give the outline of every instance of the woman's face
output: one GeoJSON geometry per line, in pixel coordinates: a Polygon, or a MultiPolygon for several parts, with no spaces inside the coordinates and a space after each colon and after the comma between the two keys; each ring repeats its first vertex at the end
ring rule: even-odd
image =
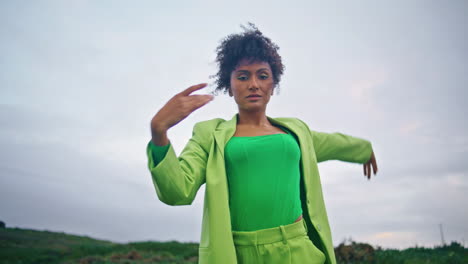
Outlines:
{"type": "Polygon", "coordinates": [[[274,83],[272,72],[269,64],[265,62],[254,62],[250,63],[245,59],[240,61],[239,66],[233,70],[231,74],[229,95],[233,96],[240,110],[254,111],[265,110],[270,98],[273,93],[274,83]]]}

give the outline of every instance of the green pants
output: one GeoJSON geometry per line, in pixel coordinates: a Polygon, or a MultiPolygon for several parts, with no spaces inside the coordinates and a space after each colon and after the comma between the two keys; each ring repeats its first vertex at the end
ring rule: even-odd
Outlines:
{"type": "Polygon", "coordinates": [[[325,261],[325,256],[312,242],[307,235],[307,230],[304,219],[295,223],[274,228],[265,229],[249,232],[245,232],[233,231],[234,242],[236,249],[237,259],[239,264],[302,264],[323,264],[325,261]]]}

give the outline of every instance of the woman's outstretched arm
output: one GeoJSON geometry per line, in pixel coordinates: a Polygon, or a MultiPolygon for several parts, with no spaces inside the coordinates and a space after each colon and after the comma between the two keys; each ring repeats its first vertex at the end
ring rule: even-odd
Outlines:
{"type": "Polygon", "coordinates": [[[364,176],[370,179],[371,175],[371,167],[372,167],[375,175],[377,172],[377,162],[370,142],[364,139],[340,133],[328,133],[313,131],[311,129],[311,133],[318,163],[319,162],[330,160],[338,160],[362,164],[364,169],[364,176]]]}

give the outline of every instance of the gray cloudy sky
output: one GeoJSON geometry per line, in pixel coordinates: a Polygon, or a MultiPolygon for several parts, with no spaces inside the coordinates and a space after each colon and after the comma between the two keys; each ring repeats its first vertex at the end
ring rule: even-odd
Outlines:
{"type": "MultiPolygon", "coordinates": [[[[297,117],[307,122],[312,129],[325,132],[340,132],[368,139],[372,142],[380,170],[376,178],[370,181],[364,179],[361,165],[329,160],[319,165],[335,245],[348,237],[376,245],[399,248],[417,245],[432,246],[440,243],[439,224],[443,224],[446,241],[468,239],[468,178],[467,96],[468,70],[468,1],[266,1],[132,1],[10,1],[0,2],[0,218],[9,226],[59,231],[121,242],[149,240],[199,241],[204,187],[201,187],[193,206],[169,207],[157,199],[147,167],[145,149],[150,137],[149,122],[158,109],[176,93],[193,84],[214,81],[208,77],[216,72],[214,49],[225,35],[241,31],[239,25],[251,21],[278,44],[286,67],[279,94],[272,97],[267,114],[274,117],[284,116],[297,117]]],[[[215,117],[230,118],[236,113],[236,105],[229,96],[220,95],[170,131],[170,137],[177,151],[181,151],[190,136],[194,123],[215,117]]]]}

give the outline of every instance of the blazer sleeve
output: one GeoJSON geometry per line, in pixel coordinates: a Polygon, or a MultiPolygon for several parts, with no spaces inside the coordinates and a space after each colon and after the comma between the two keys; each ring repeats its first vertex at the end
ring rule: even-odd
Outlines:
{"type": "Polygon", "coordinates": [[[366,163],[370,159],[372,152],[372,146],[370,141],[360,138],[336,132],[337,133],[327,133],[310,130],[312,137],[314,147],[316,154],[317,162],[321,162],[329,160],[337,160],[361,164],[366,163]]]}
{"type": "Polygon", "coordinates": [[[152,179],[158,198],[167,205],[187,205],[192,203],[200,186],[205,182],[205,173],[208,154],[200,143],[204,140],[199,131],[196,124],[193,130],[192,137],[186,145],[178,158],[171,143],[167,152],[160,162],[155,162],[151,147],[151,141],[147,144],[146,152],[148,160],[148,167],[151,173],[152,179]]]}
{"type": "Polygon", "coordinates": [[[163,159],[167,152],[171,144],[167,144],[166,146],[161,146],[155,145],[150,139],[150,141],[147,146],[147,153],[149,148],[150,151],[149,151],[148,155],[151,155],[153,161],[156,166],[162,159],[163,159]]]}

